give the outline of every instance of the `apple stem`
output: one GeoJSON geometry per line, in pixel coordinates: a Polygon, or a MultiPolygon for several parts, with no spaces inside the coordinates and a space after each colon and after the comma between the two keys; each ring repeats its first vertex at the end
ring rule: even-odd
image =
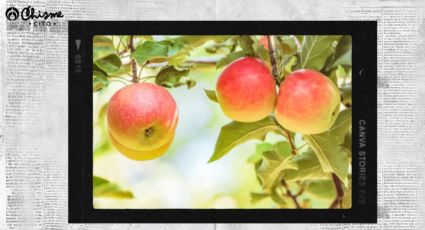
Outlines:
{"type": "Polygon", "coordinates": [[[337,195],[337,196],[330,206],[331,209],[334,209],[338,207],[342,208],[342,200],[344,195],[344,191],[343,191],[341,182],[337,176],[333,173],[332,174],[332,178],[336,189],[337,195]]]}
{"type": "MultiPolygon", "coordinates": [[[[290,191],[288,186],[284,180],[282,180],[281,183],[285,188],[287,193],[286,195],[290,197],[293,201],[297,209],[300,209],[301,207],[297,200],[298,194],[295,195],[290,192],[292,191],[290,191]]],[[[300,195],[303,192],[299,192],[300,195]]]]}
{"type": "Polygon", "coordinates": [[[280,79],[279,79],[277,70],[275,54],[273,46],[273,40],[271,36],[270,35],[266,35],[268,43],[268,47],[270,59],[272,67],[272,73],[275,79],[277,85],[280,86],[280,79]]]}
{"type": "Polygon", "coordinates": [[[274,122],[279,128],[279,129],[283,135],[284,136],[285,136],[289,143],[291,148],[291,151],[292,155],[296,155],[298,150],[295,145],[293,141],[289,131],[284,128],[284,127],[279,124],[274,116],[272,116],[272,119],[274,122]]]}
{"type": "MultiPolygon", "coordinates": [[[[138,81],[137,71],[137,67],[136,63],[134,59],[131,59],[131,63],[132,77],[132,81],[133,83],[137,83],[138,81]]],[[[130,35],[129,38],[129,48],[131,53],[133,53],[135,51],[133,37],[135,36],[130,35]]]]}
{"type": "Polygon", "coordinates": [[[154,131],[153,128],[154,127],[148,127],[150,128],[146,129],[144,133],[146,137],[148,137],[152,136],[154,131]]]}
{"type": "Polygon", "coordinates": [[[294,143],[293,142],[292,138],[290,134],[287,130],[285,130],[288,141],[290,144],[291,148],[292,152],[291,150],[292,155],[296,155],[297,153],[297,148],[296,148],[294,143]]]}

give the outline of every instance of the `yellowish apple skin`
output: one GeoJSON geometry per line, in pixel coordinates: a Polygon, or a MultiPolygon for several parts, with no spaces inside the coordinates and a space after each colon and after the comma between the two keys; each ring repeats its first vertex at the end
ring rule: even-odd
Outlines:
{"type": "Polygon", "coordinates": [[[161,87],[150,83],[136,83],[125,87],[116,92],[112,97],[109,103],[107,113],[107,119],[108,129],[111,135],[121,144],[127,148],[137,151],[148,151],[160,148],[172,140],[178,121],[178,113],[177,106],[173,98],[168,91],[161,87]]]}
{"type": "Polygon", "coordinates": [[[292,73],[286,77],[279,90],[275,112],[275,116],[278,122],[285,128],[291,131],[306,134],[317,134],[327,131],[334,123],[339,113],[341,99],[338,87],[327,77],[319,72],[312,70],[300,70],[292,73]]]}
{"type": "Polygon", "coordinates": [[[277,93],[274,79],[269,69],[261,60],[251,57],[245,57],[236,60],[226,67],[219,77],[216,86],[216,90],[219,103],[224,114],[232,120],[243,122],[254,122],[262,119],[269,115],[273,110],[275,106],[277,93]]]}
{"type": "Polygon", "coordinates": [[[123,155],[128,158],[132,160],[139,161],[143,161],[150,160],[158,158],[167,152],[173,141],[173,137],[164,145],[156,149],[145,151],[141,151],[132,149],[125,146],[120,143],[110,134],[109,136],[110,138],[111,143],[115,148],[118,151],[123,155]]]}

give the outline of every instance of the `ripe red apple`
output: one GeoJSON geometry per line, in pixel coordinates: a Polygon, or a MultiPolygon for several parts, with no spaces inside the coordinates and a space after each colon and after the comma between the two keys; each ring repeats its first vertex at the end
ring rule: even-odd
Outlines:
{"type": "Polygon", "coordinates": [[[107,122],[112,144],[125,155],[126,150],[122,151],[124,147],[133,151],[140,152],[140,154],[155,151],[160,149],[164,151],[168,148],[163,147],[172,143],[173,136],[178,122],[178,113],[177,106],[173,98],[168,91],[161,87],[150,83],[137,83],[125,87],[116,92],[111,99],[108,106],[107,115],[107,122]]]}
{"type": "Polygon", "coordinates": [[[275,106],[276,98],[276,89],[275,82],[271,73],[267,67],[261,60],[251,57],[245,57],[236,60],[226,67],[219,77],[216,86],[216,90],[219,103],[225,115],[234,120],[242,122],[252,122],[260,120],[264,118],[272,112],[275,106]]]}
{"type": "Polygon", "coordinates": [[[329,129],[335,121],[339,113],[340,105],[341,100],[339,90],[335,84],[330,79],[319,72],[312,70],[299,70],[288,75],[280,87],[275,112],[276,120],[285,128],[291,131],[306,134],[314,134],[321,133],[329,129]]]}

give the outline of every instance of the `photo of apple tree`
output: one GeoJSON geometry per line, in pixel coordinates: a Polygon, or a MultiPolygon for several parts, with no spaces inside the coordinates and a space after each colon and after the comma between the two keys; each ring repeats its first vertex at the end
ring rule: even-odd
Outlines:
{"type": "Polygon", "coordinates": [[[190,208],[194,209],[217,208],[340,209],[351,208],[352,104],[351,96],[352,88],[352,43],[351,36],[281,35],[177,36],[123,35],[119,36],[94,36],[93,44],[93,206],[99,209],[117,208],[127,209],[190,208]]]}

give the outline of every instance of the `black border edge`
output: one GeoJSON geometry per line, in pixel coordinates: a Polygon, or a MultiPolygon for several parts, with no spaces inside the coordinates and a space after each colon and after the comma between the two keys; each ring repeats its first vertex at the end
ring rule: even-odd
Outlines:
{"type": "Polygon", "coordinates": [[[377,223],[377,21],[252,21],[248,22],[242,21],[69,21],[68,59],[69,87],[68,101],[69,107],[69,154],[68,170],[69,174],[68,200],[69,212],[68,219],[69,223],[377,223]],[[353,139],[353,205],[351,209],[314,209],[308,210],[242,209],[94,209],[92,205],[93,198],[92,193],[92,89],[91,75],[92,43],[93,35],[110,35],[131,34],[147,34],[180,35],[201,34],[205,35],[224,34],[280,34],[351,35],[353,39],[353,139]],[[360,120],[365,120],[366,138],[366,146],[363,150],[366,154],[367,174],[365,186],[360,186],[359,172],[355,170],[359,163],[360,120]],[[366,193],[366,200],[360,204],[358,195],[361,187],[366,193]],[[75,73],[78,66],[77,55],[81,55],[81,73],[75,73]],[[76,49],[75,39],[81,39],[80,50],[76,49]]]}

